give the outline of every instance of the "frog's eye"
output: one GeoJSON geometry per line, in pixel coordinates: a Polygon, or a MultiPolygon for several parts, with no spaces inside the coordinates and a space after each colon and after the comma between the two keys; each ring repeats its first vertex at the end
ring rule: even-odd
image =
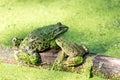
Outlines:
{"type": "Polygon", "coordinates": [[[18,39],[16,37],[11,40],[14,42],[16,42],[18,39]]]}
{"type": "Polygon", "coordinates": [[[60,26],[63,24],[60,22],[58,22],[57,25],[60,26]]]}

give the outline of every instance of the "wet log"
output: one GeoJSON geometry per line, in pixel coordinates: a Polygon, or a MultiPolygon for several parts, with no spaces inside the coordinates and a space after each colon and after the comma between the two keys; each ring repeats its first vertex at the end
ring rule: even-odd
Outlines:
{"type": "MultiPolygon", "coordinates": [[[[95,75],[108,78],[116,80],[120,80],[120,59],[116,58],[108,57],[110,56],[101,55],[95,54],[97,55],[92,55],[88,54],[87,56],[86,54],[86,59],[84,60],[88,61],[86,60],[90,57],[95,57],[92,59],[93,65],[94,66],[89,65],[89,67],[92,67],[91,72],[93,73],[93,77],[95,75]]],[[[52,66],[54,62],[57,57],[59,50],[57,50],[51,49],[53,50],[49,50],[45,52],[41,53],[40,53],[43,63],[42,67],[44,68],[48,68],[52,66]]],[[[5,63],[10,64],[16,64],[16,62],[14,58],[12,52],[13,54],[13,50],[11,49],[5,49],[2,47],[0,47],[0,60],[5,63]]],[[[82,64],[78,66],[75,67],[76,72],[80,73],[78,72],[81,71],[82,68],[86,68],[81,66],[85,65],[86,66],[91,61],[87,60],[89,61],[82,64]]]]}
{"type": "MultiPolygon", "coordinates": [[[[97,55],[90,55],[88,54],[86,58],[86,61],[88,57],[95,57],[92,59],[93,65],[93,66],[90,65],[86,68],[90,67],[88,68],[92,67],[92,70],[91,68],[93,75],[92,73],[93,77],[95,75],[102,77],[111,79],[120,80],[120,59],[116,58],[108,57],[110,56],[100,55],[95,54],[97,55]]],[[[46,54],[40,53],[40,54],[43,61],[44,62],[48,64],[44,64],[43,67],[44,68],[48,68],[48,67],[53,65],[55,58],[56,60],[58,49],[57,51],[55,50],[51,50],[47,52],[44,53],[46,54]]],[[[88,65],[89,62],[86,62],[80,65],[75,67],[76,72],[80,73],[79,70],[80,72],[83,67],[84,64],[84,66],[88,65]]],[[[69,71],[69,69],[65,70],[64,68],[65,71],[69,71]]],[[[90,61],[89,59],[88,61],[90,61]]]]}
{"type": "Polygon", "coordinates": [[[100,55],[96,55],[93,60],[93,66],[94,64],[93,68],[93,72],[95,76],[96,75],[107,78],[118,80],[120,80],[120,59],[116,58],[113,58],[108,56],[100,55]]]}

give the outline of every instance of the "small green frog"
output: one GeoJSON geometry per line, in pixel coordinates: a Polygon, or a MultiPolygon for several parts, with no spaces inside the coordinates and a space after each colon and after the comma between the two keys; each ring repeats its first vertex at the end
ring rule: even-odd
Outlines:
{"type": "Polygon", "coordinates": [[[63,64],[65,64],[67,66],[75,66],[81,64],[83,61],[83,54],[84,56],[87,52],[88,54],[88,48],[84,45],[82,45],[80,46],[74,43],[72,43],[68,41],[64,40],[65,39],[58,37],[60,38],[58,38],[55,40],[58,46],[60,46],[61,50],[58,54],[58,56],[55,62],[57,61],[57,63],[59,63],[63,62],[63,64]]]}

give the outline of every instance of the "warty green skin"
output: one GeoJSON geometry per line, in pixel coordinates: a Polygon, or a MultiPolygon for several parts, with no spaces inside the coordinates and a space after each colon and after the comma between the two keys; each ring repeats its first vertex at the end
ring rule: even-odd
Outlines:
{"type": "Polygon", "coordinates": [[[58,56],[56,61],[58,61],[58,63],[64,62],[63,61],[65,62],[63,63],[67,66],[73,66],[81,64],[83,61],[83,55],[89,52],[88,51],[88,50],[86,46],[84,45],[82,45],[80,46],[74,43],[72,43],[68,41],[64,40],[65,39],[58,37],[60,38],[58,38],[55,40],[58,46],[60,46],[61,50],[62,49],[58,54],[58,56]],[[64,60],[67,55],[67,59],[64,61],[64,60]]]}
{"type": "Polygon", "coordinates": [[[36,56],[36,59],[34,60],[41,60],[40,57],[39,52],[45,51],[47,49],[51,47],[57,46],[52,44],[56,42],[54,41],[55,39],[56,38],[63,34],[64,33],[68,30],[68,27],[64,25],[59,22],[59,23],[52,25],[45,26],[41,28],[39,28],[33,31],[25,37],[25,38],[20,44],[19,49],[20,49],[24,52],[30,55],[36,56]]]}
{"type": "Polygon", "coordinates": [[[39,28],[33,31],[21,42],[20,47],[21,49],[25,49],[27,52],[27,50],[31,50],[31,49],[35,51],[43,51],[49,48],[50,48],[51,45],[52,47],[51,42],[54,41],[55,38],[64,33],[68,30],[68,27],[64,25],[60,24],[62,23],[56,23],[58,24],[46,26],[41,28],[39,28]]]}

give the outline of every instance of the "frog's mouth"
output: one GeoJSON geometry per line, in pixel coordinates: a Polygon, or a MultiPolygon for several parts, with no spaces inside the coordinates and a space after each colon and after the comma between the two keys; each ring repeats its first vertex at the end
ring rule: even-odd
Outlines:
{"type": "Polygon", "coordinates": [[[55,37],[60,35],[66,32],[67,32],[68,28],[69,27],[65,26],[63,27],[59,27],[59,29],[56,29],[53,33],[55,37]]]}

